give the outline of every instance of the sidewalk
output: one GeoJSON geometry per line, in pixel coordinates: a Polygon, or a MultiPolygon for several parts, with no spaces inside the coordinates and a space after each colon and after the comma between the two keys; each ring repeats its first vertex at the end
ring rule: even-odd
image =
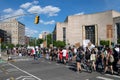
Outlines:
{"type": "Polygon", "coordinates": [[[1,52],[1,59],[5,60],[6,62],[8,59],[8,57],[6,53],[5,52],[1,52]]]}

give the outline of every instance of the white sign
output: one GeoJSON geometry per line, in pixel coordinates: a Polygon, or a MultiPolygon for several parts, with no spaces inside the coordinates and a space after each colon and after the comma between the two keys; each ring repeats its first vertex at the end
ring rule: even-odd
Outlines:
{"type": "Polygon", "coordinates": [[[91,41],[88,39],[84,40],[83,41],[83,47],[87,47],[89,42],[91,41]]]}

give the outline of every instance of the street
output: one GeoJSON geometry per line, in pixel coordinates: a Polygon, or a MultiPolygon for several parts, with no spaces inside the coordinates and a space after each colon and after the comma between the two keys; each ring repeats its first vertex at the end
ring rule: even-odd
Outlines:
{"type": "Polygon", "coordinates": [[[3,61],[0,62],[0,80],[120,80],[120,76],[117,75],[105,74],[104,75],[98,72],[95,72],[89,73],[84,70],[83,69],[82,73],[76,73],[75,68],[75,64],[71,63],[70,63],[66,65],[62,65],[64,64],[57,63],[54,61],[50,61],[43,58],[42,58],[38,60],[33,60],[33,58],[27,58],[29,59],[25,58],[27,59],[20,59],[13,62],[9,62],[3,61]]]}

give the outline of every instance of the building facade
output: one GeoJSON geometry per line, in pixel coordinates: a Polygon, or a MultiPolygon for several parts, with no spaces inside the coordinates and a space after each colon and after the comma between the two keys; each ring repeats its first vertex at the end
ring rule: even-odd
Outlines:
{"type": "Polygon", "coordinates": [[[0,29],[7,31],[7,33],[11,35],[11,43],[15,45],[19,44],[24,45],[25,43],[25,25],[14,19],[11,20],[3,22],[0,22],[0,29]]]}
{"type": "Polygon", "coordinates": [[[8,34],[7,33],[7,32],[1,29],[0,30],[0,35],[1,43],[10,43],[11,39],[10,35],[8,34]]]}
{"type": "Polygon", "coordinates": [[[79,44],[83,45],[83,41],[86,40],[90,40],[93,44],[98,45],[100,44],[100,40],[110,40],[112,42],[117,43],[118,36],[120,39],[120,31],[119,33],[120,27],[120,12],[114,11],[115,10],[111,10],[109,11],[101,12],[92,14],[76,15],[68,16],[64,22],[63,23],[57,22],[59,23],[56,23],[55,29],[54,31],[56,35],[56,40],[66,41],[65,42],[67,43],[65,44],[75,45],[77,43],[81,43],[79,44]]]}

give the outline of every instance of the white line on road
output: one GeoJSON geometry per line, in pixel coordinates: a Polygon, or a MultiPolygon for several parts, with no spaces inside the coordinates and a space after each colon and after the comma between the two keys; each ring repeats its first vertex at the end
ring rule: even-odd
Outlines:
{"type": "Polygon", "coordinates": [[[113,77],[120,78],[120,76],[115,75],[105,74],[105,75],[113,77]]]}
{"type": "Polygon", "coordinates": [[[44,62],[46,61],[42,61],[40,62],[44,62]]]}
{"type": "Polygon", "coordinates": [[[36,80],[33,78],[23,78],[25,79],[21,79],[24,80],[36,80]]]}
{"type": "Polygon", "coordinates": [[[2,67],[7,66],[10,64],[5,64],[7,63],[3,64],[2,63],[2,67]]]}
{"type": "Polygon", "coordinates": [[[21,76],[17,78],[15,79],[17,80],[25,77],[29,77],[29,78],[33,76],[21,76]]]}
{"type": "Polygon", "coordinates": [[[39,80],[43,80],[39,78],[23,70],[14,65],[10,63],[7,63],[10,65],[14,67],[22,72],[27,74],[39,80]]]}
{"type": "Polygon", "coordinates": [[[57,66],[61,64],[56,63],[57,66]]]}
{"type": "Polygon", "coordinates": [[[106,80],[115,80],[113,79],[112,79],[104,77],[99,76],[95,78],[106,80]]]}
{"type": "Polygon", "coordinates": [[[10,69],[5,70],[8,72],[20,71],[18,69],[12,68],[10,69]]]}
{"type": "Polygon", "coordinates": [[[51,64],[51,62],[48,62],[48,64],[51,64]]]}

